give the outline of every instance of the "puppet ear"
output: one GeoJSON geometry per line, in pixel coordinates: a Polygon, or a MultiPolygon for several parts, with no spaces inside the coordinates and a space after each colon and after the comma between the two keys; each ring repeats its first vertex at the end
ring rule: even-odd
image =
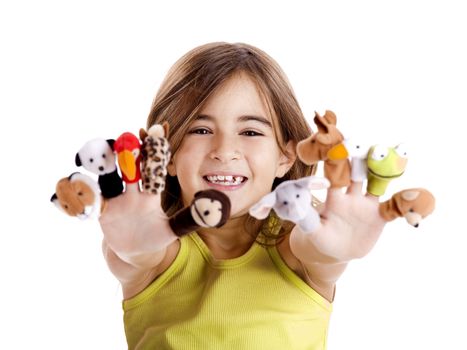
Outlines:
{"type": "Polygon", "coordinates": [[[407,201],[412,201],[416,199],[419,196],[420,192],[416,190],[409,190],[402,192],[401,195],[402,198],[407,201]]]}
{"type": "Polygon", "coordinates": [[[276,193],[274,192],[270,192],[270,193],[264,196],[261,200],[251,207],[249,211],[250,215],[258,219],[265,219],[276,202],[276,193]]]}
{"type": "Polygon", "coordinates": [[[114,146],[115,140],[113,139],[108,139],[106,140],[112,150],[114,151],[114,146]]]}
{"type": "Polygon", "coordinates": [[[304,177],[296,180],[292,180],[294,183],[296,185],[303,188],[307,188],[310,190],[318,190],[327,188],[331,185],[330,184],[329,180],[323,177],[319,177],[311,175],[311,176],[304,177]]]}
{"type": "Polygon", "coordinates": [[[75,160],[75,165],[79,167],[80,165],[81,167],[82,163],[80,159],[79,153],[76,153],[75,160]]]}

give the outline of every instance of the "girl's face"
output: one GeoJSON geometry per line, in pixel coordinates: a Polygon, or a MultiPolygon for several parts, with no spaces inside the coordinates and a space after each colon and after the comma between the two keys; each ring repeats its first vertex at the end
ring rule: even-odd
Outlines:
{"type": "Polygon", "coordinates": [[[291,141],[286,147],[291,156],[288,158],[279,150],[272,124],[272,117],[268,112],[264,100],[258,93],[255,85],[246,74],[239,74],[230,79],[214,94],[210,98],[190,126],[180,146],[168,167],[170,175],[177,176],[182,192],[182,198],[185,205],[189,204],[197,191],[208,189],[220,190],[228,196],[232,204],[231,217],[243,215],[263,196],[271,191],[273,180],[284,175],[292,165],[295,158],[295,152],[291,141]]]}

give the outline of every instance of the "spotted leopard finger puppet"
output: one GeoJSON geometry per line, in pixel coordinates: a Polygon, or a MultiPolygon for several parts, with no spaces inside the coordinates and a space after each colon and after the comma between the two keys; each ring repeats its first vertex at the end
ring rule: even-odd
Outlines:
{"type": "Polygon", "coordinates": [[[387,201],[380,203],[379,210],[380,215],[387,221],[392,221],[399,217],[404,217],[408,223],[414,227],[419,227],[420,222],[434,211],[435,207],[435,198],[431,192],[422,188],[411,188],[399,192],[395,194],[387,201]]]}
{"type": "Polygon", "coordinates": [[[156,195],[161,193],[165,187],[165,181],[167,173],[167,166],[170,160],[171,154],[169,142],[167,140],[169,132],[169,124],[165,122],[162,124],[154,124],[147,132],[143,129],[140,129],[140,138],[142,141],[142,161],[141,165],[142,175],[142,188],[144,192],[151,193],[156,195]]]}
{"type": "Polygon", "coordinates": [[[180,237],[196,230],[201,227],[207,227],[216,228],[220,227],[226,223],[230,215],[231,204],[229,198],[223,193],[219,191],[210,189],[208,190],[198,191],[195,195],[191,205],[180,210],[169,218],[169,224],[174,233],[180,237]]]}

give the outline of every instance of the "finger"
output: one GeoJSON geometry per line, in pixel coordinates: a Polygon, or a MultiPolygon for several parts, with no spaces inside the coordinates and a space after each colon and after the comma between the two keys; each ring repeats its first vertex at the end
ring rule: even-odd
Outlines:
{"type": "Polygon", "coordinates": [[[347,194],[362,194],[363,182],[354,182],[352,181],[350,185],[347,189],[347,194]]]}
{"type": "Polygon", "coordinates": [[[140,192],[140,189],[139,182],[134,182],[136,183],[127,183],[126,186],[126,192],[140,192]]]}

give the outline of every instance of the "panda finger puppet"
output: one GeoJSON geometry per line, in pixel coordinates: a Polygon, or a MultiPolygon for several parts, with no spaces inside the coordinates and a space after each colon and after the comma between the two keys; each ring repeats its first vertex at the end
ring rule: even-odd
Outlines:
{"type": "Polygon", "coordinates": [[[226,223],[230,215],[231,204],[229,198],[222,192],[215,190],[204,190],[196,193],[192,202],[191,205],[182,209],[169,218],[169,224],[175,234],[180,237],[194,231],[200,227],[220,227],[226,223]]]}
{"type": "Polygon", "coordinates": [[[86,142],[76,155],[75,160],[76,166],[82,166],[87,170],[99,176],[98,181],[103,198],[112,198],[120,195],[123,191],[123,185],[122,180],[118,172],[116,162],[116,158],[113,150],[113,146],[115,141],[111,139],[107,140],[102,138],[97,138],[86,142]]]}

